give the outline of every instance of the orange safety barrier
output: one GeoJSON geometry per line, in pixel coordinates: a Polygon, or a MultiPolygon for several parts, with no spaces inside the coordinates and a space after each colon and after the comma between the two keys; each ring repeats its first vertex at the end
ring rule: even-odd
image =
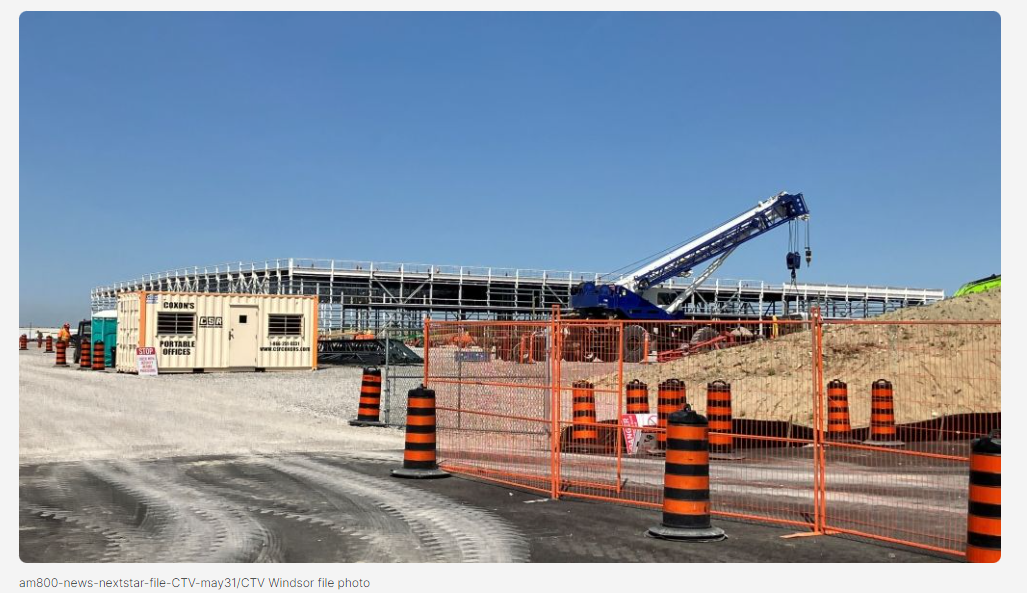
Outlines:
{"type": "Polygon", "coordinates": [[[439,470],[436,461],[436,415],[435,390],[426,389],[423,385],[408,392],[407,424],[405,434],[405,442],[403,467],[392,471],[393,477],[414,478],[433,478],[448,477],[449,473],[439,470]]]}
{"type": "Polygon", "coordinates": [[[626,389],[626,405],[628,414],[649,414],[649,401],[648,386],[644,383],[636,379],[628,383],[626,389]]]}
{"type": "Polygon", "coordinates": [[[67,344],[63,341],[58,341],[56,345],[56,357],[55,366],[68,366],[66,356],[67,344]]]}
{"type": "MultiPolygon", "coordinates": [[[[731,386],[731,426],[715,434],[730,439],[734,454],[711,453],[711,515],[772,523],[817,534],[845,534],[957,555],[965,554],[967,535],[967,470],[970,458],[970,436],[985,434],[1001,425],[1001,322],[826,320],[814,312],[806,319],[756,319],[655,322],[550,319],[543,321],[426,321],[424,384],[437,392],[438,464],[443,469],[557,497],[575,497],[661,509],[664,501],[664,450],[654,442],[666,443],[667,425],[640,426],[628,409],[630,393],[638,394],[640,384],[660,385],[671,379],[679,380],[683,405],[684,383],[704,386],[720,379],[731,386]],[[865,388],[882,376],[891,384],[891,417],[897,448],[880,439],[884,421],[884,391],[865,388]],[[467,333],[489,356],[478,362],[459,361],[449,337],[467,333]],[[575,416],[575,395],[581,395],[581,381],[591,385],[595,417],[575,416]],[[679,358],[642,365],[646,339],[655,352],[679,351],[679,358]],[[574,448],[574,429],[595,432],[594,446],[574,448]],[[848,427],[841,415],[841,384],[846,384],[848,427]],[[861,390],[847,390],[847,385],[865,385],[861,390]]],[[[691,403],[697,414],[720,415],[721,397],[691,403]]]]}
{"type": "Polygon", "coordinates": [[[380,368],[364,368],[358,406],[358,417],[348,423],[353,426],[373,426],[382,427],[387,425],[380,421],[381,385],[382,377],[380,368]]]}
{"type": "Polygon", "coordinates": [[[93,341],[92,364],[91,369],[102,371],[105,369],[105,356],[104,343],[102,340],[93,341]]]}
{"type": "Polygon", "coordinates": [[[687,404],[684,409],[673,413],[668,417],[662,524],[649,528],[649,534],[657,538],[680,541],[708,542],[721,540],[726,537],[723,530],[712,526],[711,521],[708,422],[706,418],[696,413],[687,404]]]}
{"type": "Polygon", "coordinates": [[[598,440],[595,393],[593,384],[587,381],[581,380],[573,383],[573,419],[571,435],[572,446],[577,449],[590,445],[596,445],[598,440]]]}
{"type": "Polygon", "coordinates": [[[80,366],[80,370],[90,370],[92,367],[92,358],[91,351],[92,347],[89,342],[84,340],[79,343],[80,366]]]}
{"type": "Polygon", "coordinates": [[[678,379],[672,378],[660,383],[658,387],[657,412],[658,416],[658,426],[661,430],[657,436],[657,441],[660,448],[665,448],[667,435],[666,434],[667,420],[670,414],[679,410],[686,404],[687,399],[685,383],[678,379]]]}
{"type": "Polygon", "coordinates": [[[897,429],[895,423],[893,388],[892,383],[884,379],[879,379],[872,384],[872,397],[870,437],[865,443],[880,446],[901,446],[905,444],[897,438],[897,429]]]}
{"type": "Polygon", "coordinates": [[[54,353],[53,344],[53,336],[46,336],[45,343],[46,347],[44,351],[46,353],[54,353]]]}
{"type": "Polygon", "coordinates": [[[734,450],[734,441],[731,435],[733,429],[731,395],[731,385],[722,380],[712,381],[707,386],[707,417],[709,424],[709,443],[710,451],[716,453],[731,454],[734,450]]]}
{"type": "Polygon", "coordinates": [[[828,439],[836,441],[849,440],[851,436],[851,427],[848,402],[847,384],[839,379],[835,379],[827,384],[827,399],[828,411],[827,420],[828,428],[827,435],[828,439]]]}
{"type": "Polygon", "coordinates": [[[1001,556],[1001,440],[997,435],[993,434],[975,440],[971,447],[969,475],[969,495],[966,557],[969,562],[978,563],[991,563],[998,562],[1001,556]]]}

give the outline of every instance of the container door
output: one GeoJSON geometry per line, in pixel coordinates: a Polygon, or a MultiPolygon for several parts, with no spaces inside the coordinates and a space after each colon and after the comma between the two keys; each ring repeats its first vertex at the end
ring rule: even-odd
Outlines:
{"type": "Polygon", "coordinates": [[[229,335],[229,367],[256,367],[256,361],[258,334],[258,308],[254,306],[243,306],[231,305],[230,310],[229,335]]]}
{"type": "Polygon", "coordinates": [[[117,318],[106,318],[104,322],[103,338],[105,346],[105,360],[108,367],[114,366],[115,362],[111,353],[117,344],[117,318]]]}

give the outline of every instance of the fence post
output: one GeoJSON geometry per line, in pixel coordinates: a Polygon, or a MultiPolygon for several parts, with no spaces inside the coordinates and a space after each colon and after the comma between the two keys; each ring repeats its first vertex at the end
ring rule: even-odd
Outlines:
{"type": "Polygon", "coordinates": [[[824,533],[824,529],[826,498],[826,457],[824,449],[824,428],[823,357],[823,322],[820,306],[810,307],[811,331],[813,344],[811,365],[813,378],[814,432],[813,470],[814,480],[814,518],[813,533],[824,533]]]}
{"type": "Polygon", "coordinates": [[[615,443],[616,465],[616,485],[618,494],[620,493],[623,485],[622,472],[622,464],[623,452],[621,444],[622,426],[621,426],[623,410],[623,401],[619,394],[624,393],[624,332],[625,322],[620,320],[618,330],[618,344],[617,348],[618,358],[618,363],[617,404],[616,419],[614,439],[615,443]]]}
{"type": "Polygon", "coordinates": [[[429,368],[430,346],[429,332],[430,320],[430,315],[426,315],[424,319],[423,339],[424,363],[424,379],[423,383],[425,387],[429,387],[429,368]]]}
{"type": "Polygon", "coordinates": [[[550,467],[550,497],[555,500],[559,498],[560,471],[560,447],[561,433],[559,421],[562,377],[560,361],[562,357],[561,344],[563,326],[560,319],[560,305],[553,305],[551,321],[552,348],[551,365],[551,391],[549,411],[550,415],[551,450],[550,467]]]}

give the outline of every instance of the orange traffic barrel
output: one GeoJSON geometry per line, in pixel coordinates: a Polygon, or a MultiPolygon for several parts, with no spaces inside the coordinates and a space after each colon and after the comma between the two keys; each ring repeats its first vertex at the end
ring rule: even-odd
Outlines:
{"type": "Polygon", "coordinates": [[[46,336],[45,341],[46,346],[45,353],[54,353],[53,344],[53,336],[46,336]]]}
{"type": "Polygon", "coordinates": [[[352,420],[348,423],[353,426],[374,426],[383,427],[388,425],[380,421],[381,387],[382,379],[381,370],[377,368],[364,368],[360,393],[357,419],[352,420]]]}
{"type": "Polygon", "coordinates": [[[432,478],[449,477],[448,473],[439,469],[436,463],[436,414],[435,391],[422,385],[408,392],[408,402],[403,467],[392,471],[393,477],[416,478],[432,478]]]}
{"type": "Polygon", "coordinates": [[[657,447],[663,449],[666,445],[666,437],[667,419],[671,413],[678,411],[686,404],[686,390],[685,383],[681,380],[672,378],[661,382],[658,386],[657,413],[658,417],[657,422],[657,427],[664,430],[657,431],[657,447]]]}
{"type": "Polygon", "coordinates": [[[709,428],[707,419],[694,411],[686,403],[685,408],[668,415],[662,523],[649,529],[648,534],[653,537],[678,541],[702,542],[719,541],[726,537],[723,530],[712,526],[710,518],[710,491],[708,438],[709,428]]]}
{"type": "Polygon", "coordinates": [[[28,340],[27,335],[23,334],[19,337],[19,350],[27,350],[28,348],[27,343],[28,345],[28,340]]]}
{"type": "Polygon", "coordinates": [[[991,435],[976,439],[971,446],[969,474],[969,501],[966,552],[967,561],[975,563],[993,563],[999,561],[1001,554],[1001,457],[1000,450],[1001,440],[998,432],[994,431],[991,435]]]}
{"type": "Polygon", "coordinates": [[[83,339],[79,344],[80,369],[91,370],[91,344],[83,339]]]}
{"type": "Polygon", "coordinates": [[[851,439],[851,427],[847,391],[847,384],[838,379],[829,382],[827,386],[828,426],[828,439],[838,441],[844,441],[851,439]]]}
{"type": "Polygon", "coordinates": [[[598,439],[597,421],[594,386],[591,382],[580,380],[572,383],[572,394],[573,400],[572,409],[573,413],[571,439],[576,443],[597,443],[598,439]]]}
{"type": "Polygon", "coordinates": [[[880,378],[872,384],[871,420],[870,437],[863,443],[881,446],[901,446],[905,443],[898,439],[894,411],[893,387],[891,382],[880,378]]]}
{"type": "Polygon", "coordinates": [[[730,384],[722,380],[716,380],[707,385],[707,412],[710,432],[709,436],[710,451],[716,453],[733,453],[733,438],[730,434],[733,430],[733,422],[730,384]]]}
{"type": "Polygon", "coordinates": [[[92,360],[92,370],[99,370],[101,371],[105,369],[105,356],[104,343],[102,340],[98,340],[93,343],[92,360]]]}
{"type": "Polygon", "coordinates": [[[648,388],[646,384],[636,379],[628,383],[626,387],[626,410],[628,414],[649,414],[649,403],[648,388]]]}
{"type": "Polygon", "coordinates": [[[63,341],[58,341],[56,344],[56,357],[55,366],[68,366],[66,356],[67,344],[63,341]]]}

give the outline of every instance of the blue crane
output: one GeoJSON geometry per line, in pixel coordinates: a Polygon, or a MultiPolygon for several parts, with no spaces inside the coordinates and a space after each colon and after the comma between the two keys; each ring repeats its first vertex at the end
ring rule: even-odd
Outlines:
{"type": "MultiPolygon", "coordinates": [[[[797,220],[808,221],[809,212],[802,194],[781,192],[704,234],[680,246],[609,283],[584,282],[572,289],[570,305],[576,315],[585,318],[607,318],[641,320],[672,320],[683,318],[680,308],[691,295],[727,258],[740,245],[777,227],[797,220]],[[712,262],[695,280],[668,305],[662,307],[641,296],[644,291],[674,277],[689,277],[695,267],[706,262],[712,262]]],[[[799,252],[792,250],[786,255],[786,263],[793,279],[802,259],[799,252]]],[[[808,266],[812,256],[807,239],[805,254],[808,266]]]]}

